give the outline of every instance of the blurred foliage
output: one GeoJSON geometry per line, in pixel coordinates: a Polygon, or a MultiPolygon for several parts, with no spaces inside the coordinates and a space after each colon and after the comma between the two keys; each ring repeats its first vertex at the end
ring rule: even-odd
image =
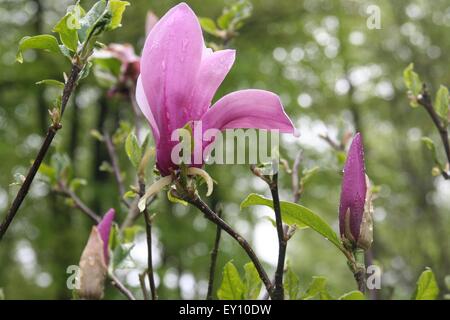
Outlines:
{"type": "MultiPolygon", "coordinates": [[[[374,243],[367,260],[382,267],[382,289],[370,295],[386,299],[410,298],[415,289],[417,279],[425,267],[431,267],[442,296],[447,293],[445,278],[450,269],[449,227],[450,183],[430,174],[434,158],[421,141],[423,135],[435,141],[438,159],[444,159],[436,130],[423,109],[411,110],[403,80],[403,70],[412,62],[417,73],[433,92],[438,92],[440,84],[450,84],[448,65],[450,12],[448,0],[376,1],[328,0],[253,0],[251,17],[245,16],[238,35],[225,45],[237,49],[237,61],[215,97],[242,88],[260,88],[279,93],[289,115],[294,119],[302,135],[299,139],[283,136],[281,154],[291,167],[299,149],[304,150],[300,166],[302,173],[320,167],[304,187],[300,203],[316,212],[336,230],[343,148],[349,132],[361,131],[364,137],[367,171],[376,186],[374,243]],[[381,8],[381,29],[368,29],[366,7],[374,3],[381,8]],[[325,134],[336,143],[336,149],[319,136],[325,134]]],[[[10,185],[17,175],[25,174],[49,124],[47,108],[53,103],[58,87],[34,85],[42,79],[64,80],[62,72],[69,70],[69,63],[46,53],[26,51],[23,65],[14,64],[19,41],[25,35],[49,33],[72,1],[64,0],[0,0],[0,160],[0,209],[2,218],[18,187],[10,185]]],[[[0,286],[6,298],[69,299],[72,292],[66,287],[67,267],[77,263],[90,231],[91,221],[57,195],[41,179],[35,181],[29,195],[7,235],[0,244],[0,286]]],[[[127,122],[134,122],[134,114],[126,98],[108,96],[90,75],[77,90],[64,116],[63,127],[53,145],[51,154],[66,154],[71,166],[70,178],[85,179],[89,183],[76,189],[81,199],[100,215],[112,206],[117,209],[119,222],[125,218],[127,211],[118,192],[114,177],[108,170],[98,170],[110,161],[104,144],[88,132],[116,132],[119,159],[127,187],[135,182],[135,171],[128,159],[123,145],[130,128],[117,132],[127,122]]],[[[156,214],[154,228],[158,293],[163,298],[205,298],[210,252],[216,229],[194,209],[169,202],[163,194],[150,207],[156,214]]],[[[254,177],[245,165],[222,166],[214,165],[206,168],[218,184],[209,200],[212,207],[222,203],[224,217],[253,243],[272,274],[276,253],[276,233],[270,222],[262,216],[271,212],[259,206],[240,210],[239,205],[252,191],[270,196],[265,184],[254,177]]],[[[330,244],[309,229],[297,231],[288,244],[289,265],[299,282],[291,275],[290,284],[298,287],[305,297],[354,295],[355,283],[344,259],[330,244]],[[319,279],[327,278],[325,292],[319,279]]],[[[178,1],[134,1],[124,14],[123,28],[109,34],[102,42],[131,43],[139,53],[144,42],[146,12],[150,10],[160,17],[178,1]]],[[[216,275],[218,288],[225,264],[232,259],[239,271],[249,261],[239,246],[226,235],[222,237],[216,275]]],[[[132,252],[139,271],[122,270],[119,275],[140,296],[138,273],[145,268],[145,239],[141,233],[132,252]]],[[[193,1],[187,1],[199,17],[218,18],[227,1],[193,1]]],[[[281,171],[280,194],[282,200],[293,200],[290,174],[281,171]]],[[[430,274],[424,274],[420,291],[426,295],[430,286],[430,274]]],[[[105,298],[123,298],[110,285],[105,298]]],[[[218,37],[206,35],[208,41],[217,42],[218,37]]],[[[218,22],[220,30],[227,30],[227,24],[218,22]]],[[[84,7],[91,5],[91,1],[81,1],[84,7]]],[[[432,283],[430,296],[437,294],[432,283]]]]}

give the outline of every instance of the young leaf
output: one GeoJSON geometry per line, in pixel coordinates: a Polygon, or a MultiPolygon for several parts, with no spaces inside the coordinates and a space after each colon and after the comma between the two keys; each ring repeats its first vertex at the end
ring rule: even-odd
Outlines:
{"type": "MultiPolygon", "coordinates": [[[[319,216],[309,209],[298,204],[282,201],[280,203],[283,221],[289,225],[296,224],[298,228],[302,228],[309,227],[320,234],[332,243],[339,249],[342,250],[341,243],[337,235],[329,225],[319,216]]],[[[272,200],[256,194],[250,194],[241,204],[241,209],[255,205],[264,205],[273,208],[273,204],[272,200]]]]}
{"type": "Polygon", "coordinates": [[[363,293],[359,291],[352,291],[347,293],[342,295],[342,296],[337,299],[341,300],[365,300],[365,297],[363,293]]]}
{"type": "Polygon", "coordinates": [[[441,85],[436,95],[436,97],[434,105],[436,112],[444,121],[446,123],[448,122],[449,104],[449,92],[447,88],[445,86],[441,85]]]}
{"type": "Polygon", "coordinates": [[[138,225],[133,225],[135,226],[128,227],[123,230],[123,243],[132,243],[134,240],[137,234],[138,234],[144,230],[142,226],[138,225]]]}
{"type": "Polygon", "coordinates": [[[107,27],[108,30],[113,30],[121,26],[122,17],[126,7],[130,5],[130,3],[126,1],[114,0],[110,0],[108,4],[108,10],[110,13],[112,17],[110,22],[107,27]]]}
{"type": "Polygon", "coordinates": [[[85,41],[95,25],[97,21],[104,13],[106,8],[106,4],[105,0],[100,0],[94,4],[90,10],[79,20],[80,26],[78,32],[78,36],[81,42],[85,41]]]}
{"type": "Polygon", "coordinates": [[[415,291],[413,295],[413,300],[435,300],[438,296],[439,290],[434,274],[431,269],[427,268],[427,270],[423,271],[419,278],[417,282],[415,291]]]}
{"type": "Polygon", "coordinates": [[[127,154],[127,155],[134,167],[138,167],[141,160],[142,154],[141,155],[141,150],[136,136],[132,131],[128,136],[125,142],[125,150],[127,154]]]}
{"type": "Polygon", "coordinates": [[[245,299],[253,300],[257,299],[259,295],[261,290],[262,282],[256,269],[253,263],[251,262],[248,263],[244,265],[245,275],[245,299]]]}
{"type": "Polygon", "coordinates": [[[422,84],[420,79],[417,73],[414,72],[414,64],[412,63],[404,70],[403,75],[404,81],[406,86],[412,93],[416,98],[420,93],[422,89],[422,84]]]}
{"type": "Polygon", "coordinates": [[[320,294],[327,291],[326,288],[327,279],[325,277],[319,276],[314,276],[308,288],[304,294],[301,298],[305,300],[311,299],[320,294]]]}
{"type": "Polygon", "coordinates": [[[230,260],[225,266],[223,270],[223,277],[221,285],[217,293],[218,298],[221,300],[242,300],[244,297],[245,285],[241,279],[239,274],[236,268],[230,260]]]}
{"type": "Polygon", "coordinates": [[[61,89],[63,89],[65,85],[64,83],[57,80],[51,79],[46,79],[35,83],[38,85],[48,85],[57,87],[61,89]]]}
{"type": "Polygon", "coordinates": [[[76,52],[78,47],[78,34],[77,30],[81,27],[78,20],[76,13],[72,12],[68,12],[55,26],[52,31],[58,33],[61,41],[67,48],[73,52],[76,52]]]}
{"type": "Polygon", "coordinates": [[[295,273],[294,273],[289,265],[287,265],[287,271],[285,272],[284,279],[284,284],[285,294],[289,299],[290,300],[296,300],[298,296],[299,290],[299,279],[295,273]]]}
{"type": "Polygon", "coordinates": [[[50,35],[39,35],[31,37],[27,36],[22,38],[19,43],[18,51],[16,57],[16,61],[23,64],[23,58],[22,53],[29,49],[40,49],[48,52],[55,53],[61,53],[60,48],[57,40],[54,36],[50,35]]]}
{"type": "Polygon", "coordinates": [[[212,35],[216,36],[218,32],[218,29],[216,23],[212,19],[205,17],[200,17],[199,20],[201,26],[204,31],[212,35]]]}

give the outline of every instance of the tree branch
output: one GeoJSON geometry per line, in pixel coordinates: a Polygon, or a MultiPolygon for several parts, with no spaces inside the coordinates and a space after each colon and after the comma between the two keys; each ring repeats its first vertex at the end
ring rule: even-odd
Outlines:
{"type": "MultiPolygon", "coordinates": [[[[432,100],[428,91],[424,83],[422,94],[418,96],[417,102],[424,107],[427,112],[431,118],[434,124],[438,131],[443,144],[448,164],[450,164],[450,144],[448,134],[448,130],[446,126],[442,122],[436,112],[433,105],[432,100]]],[[[441,173],[445,180],[450,180],[450,174],[442,169],[441,173]]]]}
{"type": "MultiPolygon", "coordinates": [[[[146,207],[143,213],[145,221],[146,229],[147,249],[148,253],[147,266],[147,274],[149,281],[152,300],[157,300],[158,298],[154,278],[153,262],[152,253],[152,220],[148,211],[146,207]]],[[[145,193],[145,184],[140,178],[139,185],[139,193],[140,197],[143,197],[145,193]]]]}
{"type": "Polygon", "coordinates": [[[111,164],[113,171],[114,176],[117,183],[120,195],[120,199],[123,204],[129,209],[130,205],[123,197],[125,193],[125,187],[122,175],[121,175],[119,162],[117,156],[116,150],[114,145],[109,134],[105,131],[104,131],[103,135],[108,154],[111,162],[111,164]]]}
{"type": "Polygon", "coordinates": [[[101,217],[98,215],[83,202],[79,197],[62,182],[58,183],[59,188],[58,192],[64,196],[69,198],[73,200],[74,202],[75,207],[82,211],[84,213],[96,223],[98,223],[101,221],[101,217]]]}
{"type": "Polygon", "coordinates": [[[285,236],[285,232],[283,226],[278,189],[278,173],[276,173],[272,176],[272,180],[269,185],[272,196],[276,222],[277,236],[278,234],[279,249],[277,267],[275,275],[275,285],[273,295],[274,300],[284,300],[284,289],[283,285],[284,265],[286,253],[287,241],[285,236]]]}
{"type": "Polygon", "coordinates": [[[136,300],[136,299],[129,289],[126,288],[116,276],[112,274],[108,274],[108,275],[111,280],[111,284],[121,292],[124,296],[130,300],[136,300]]]}
{"type": "Polygon", "coordinates": [[[215,213],[214,211],[209,208],[207,204],[202,201],[197,195],[193,194],[188,194],[186,193],[182,195],[177,192],[176,196],[181,199],[191,204],[200,210],[204,215],[207,219],[214,223],[230,235],[234,239],[238,242],[240,246],[244,249],[256,268],[260,277],[266,288],[269,293],[272,294],[272,284],[263,267],[255,253],[248,242],[238,233],[215,213]]]}
{"type": "Polygon", "coordinates": [[[54,120],[52,124],[48,129],[47,134],[35,159],[26,176],[24,181],[19,190],[13,202],[0,226],[0,240],[1,240],[11,224],[28,192],[31,185],[41,164],[44,159],[57,132],[62,127],[59,122],[62,117],[69,99],[76,86],[78,76],[82,68],[82,67],[76,64],[73,64],[70,74],[65,84],[63,91],[61,102],[61,107],[58,121],[54,120]]]}
{"type": "MultiPolygon", "coordinates": [[[[210,265],[209,276],[208,289],[206,299],[208,300],[212,300],[213,298],[214,280],[215,276],[215,272],[217,260],[218,250],[220,242],[222,228],[218,225],[217,224],[216,235],[215,240],[213,248],[211,252],[211,260],[210,265]]],[[[222,218],[222,210],[220,209],[216,211],[219,218],[222,218]]]]}

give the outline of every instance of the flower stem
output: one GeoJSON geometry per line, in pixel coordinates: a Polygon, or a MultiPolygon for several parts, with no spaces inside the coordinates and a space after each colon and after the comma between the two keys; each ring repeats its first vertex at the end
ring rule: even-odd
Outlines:
{"type": "Polygon", "coordinates": [[[356,248],[354,252],[355,262],[355,266],[353,271],[355,280],[356,280],[358,289],[360,292],[365,293],[366,286],[365,267],[365,260],[364,255],[365,253],[363,249],[356,248]]]}
{"type": "MultiPolygon", "coordinates": [[[[26,196],[40,166],[44,159],[57,132],[62,127],[58,120],[58,122],[53,122],[48,129],[46,136],[41,146],[35,159],[26,176],[24,181],[14,199],[11,206],[8,211],[0,226],[0,240],[2,239],[16,215],[20,207],[26,196]]],[[[77,64],[73,64],[72,67],[71,72],[65,84],[61,100],[61,105],[59,119],[61,119],[69,99],[77,84],[77,79],[82,67],[77,64]]]]}

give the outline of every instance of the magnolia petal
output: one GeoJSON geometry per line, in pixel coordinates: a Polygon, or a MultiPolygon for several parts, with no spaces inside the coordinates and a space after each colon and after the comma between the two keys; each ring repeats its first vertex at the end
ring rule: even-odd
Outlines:
{"type": "Polygon", "coordinates": [[[142,198],[139,200],[138,205],[140,212],[142,212],[146,209],[146,205],[147,199],[161,190],[165,187],[171,184],[173,180],[172,176],[165,176],[154,183],[150,186],[142,198]]]}
{"type": "Polygon", "coordinates": [[[271,92],[263,90],[250,89],[230,93],[215,103],[205,114],[202,119],[203,123],[203,129],[206,130],[212,128],[221,130],[226,129],[248,128],[265,129],[269,130],[273,129],[277,129],[281,132],[295,134],[295,129],[291,121],[284,111],[280,98],[275,94],[271,92]]]}
{"type": "Polygon", "coordinates": [[[151,30],[146,40],[142,54],[141,65],[142,84],[149,104],[159,129],[160,135],[170,139],[171,131],[184,125],[188,119],[191,94],[195,85],[195,81],[200,65],[203,49],[203,38],[201,29],[198,19],[186,3],[181,3],[170,10],[161,18],[151,30]]]}
{"type": "Polygon", "coordinates": [[[187,170],[187,174],[190,175],[197,175],[202,177],[206,183],[207,185],[207,192],[206,196],[208,197],[212,194],[213,190],[213,180],[209,174],[204,170],[199,168],[193,167],[189,167],[187,170]]]}
{"type": "Polygon", "coordinates": [[[136,95],[135,93],[137,103],[140,109],[149,122],[149,123],[151,127],[154,139],[156,144],[159,142],[159,130],[157,125],[153,114],[145,94],[142,82],[141,76],[139,76],[136,85],[136,95]]]}
{"type": "Polygon", "coordinates": [[[115,215],[115,210],[111,208],[108,211],[100,222],[97,227],[101,238],[103,242],[103,246],[105,261],[108,266],[109,260],[109,251],[108,247],[111,229],[112,225],[115,215]]]}
{"type": "Polygon", "coordinates": [[[217,90],[233,65],[235,58],[235,50],[222,50],[214,52],[210,52],[205,48],[203,55],[194,90],[191,102],[192,103],[191,110],[191,120],[199,120],[208,109],[217,90]]]}

